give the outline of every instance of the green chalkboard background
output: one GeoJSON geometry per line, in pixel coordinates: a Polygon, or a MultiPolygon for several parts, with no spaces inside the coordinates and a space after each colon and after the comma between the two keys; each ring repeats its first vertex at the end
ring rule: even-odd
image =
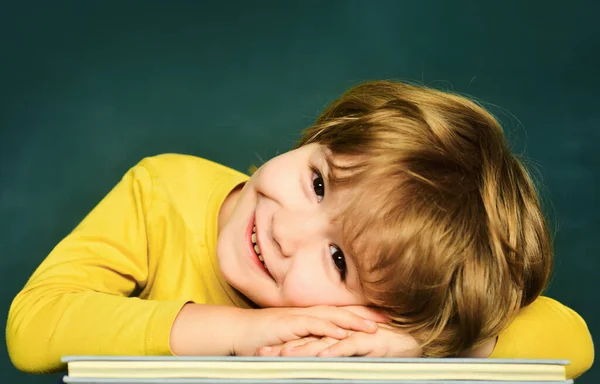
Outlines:
{"type": "MultiPolygon", "coordinates": [[[[166,152],[194,153],[242,170],[291,147],[300,129],[311,123],[325,104],[359,81],[384,78],[404,79],[462,92],[494,105],[518,151],[524,151],[535,163],[549,201],[548,212],[556,226],[556,271],[548,294],[578,311],[587,321],[593,335],[600,331],[599,299],[600,161],[600,52],[599,3],[595,1],[399,1],[139,1],[135,0],[23,1],[0,1],[0,315],[5,319],[11,301],[36,266],[120,178],[123,173],[143,157],[166,152]]],[[[56,383],[62,375],[36,376],[20,373],[11,366],[5,347],[0,350],[0,378],[11,383],[56,383]]],[[[600,374],[592,369],[578,383],[599,383],[600,374]]]]}

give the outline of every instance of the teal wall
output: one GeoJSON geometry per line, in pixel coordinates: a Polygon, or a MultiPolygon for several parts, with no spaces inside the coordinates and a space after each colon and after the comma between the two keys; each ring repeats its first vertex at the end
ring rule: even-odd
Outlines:
{"type": "MultiPolygon", "coordinates": [[[[598,26],[599,2],[589,1],[342,1],[241,1],[237,2],[179,1],[0,1],[0,314],[5,318],[11,301],[36,266],[62,237],[66,235],[132,165],[145,156],[166,152],[192,153],[241,169],[289,149],[301,128],[311,123],[323,106],[359,80],[387,78],[406,79],[466,93],[493,105],[518,149],[533,159],[551,205],[548,210],[556,224],[556,271],[548,294],[577,310],[587,321],[592,333],[600,332],[600,317],[597,312],[598,294],[600,212],[599,208],[600,34],[598,26]]],[[[18,383],[56,383],[60,375],[39,377],[16,372],[3,347],[0,351],[0,377],[18,383]]],[[[599,383],[600,375],[592,370],[577,383],[599,383]]]]}

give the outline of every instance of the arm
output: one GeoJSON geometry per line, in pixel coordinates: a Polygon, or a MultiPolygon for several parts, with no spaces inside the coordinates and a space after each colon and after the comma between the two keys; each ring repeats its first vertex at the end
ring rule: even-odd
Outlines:
{"type": "Polygon", "coordinates": [[[14,365],[22,371],[40,373],[61,370],[60,356],[75,354],[105,355],[116,354],[149,355],[169,353],[168,341],[171,324],[186,301],[181,300],[161,302],[142,300],[128,296],[138,287],[143,288],[148,280],[147,226],[152,205],[152,180],[145,167],[138,165],[130,170],[115,187],[68,236],[58,244],[36,270],[12,302],[7,321],[6,338],[9,355],[14,365]]]}
{"type": "MultiPolygon", "coordinates": [[[[540,297],[529,306],[521,310],[510,325],[497,337],[475,349],[461,354],[460,357],[479,358],[508,358],[569,360],[571,364],[566,367],[567,377],[571,379],[578,377],[590,368],[594,359],[594,349],[591,336],[585,322],[576,312],[554,300],[547,297],[540,297]]],[[[257,353],[262,356],[315,356],[319,355],[336,356],[347,356],[360,355],[364,356],[417,357],[420,353],[413,338],[396,330],[388,329],[381,325],[375,334],[356,333],[341,341],[325,338],[309,337],[284,344],[271,345],[269,349],[261,348],[257,353]]]]}
{"type": "Polygon", "coordinates": [[[377,325],[354,313],[341,308],[322,306],[295,308],[285,308],[241,309],[242,308],[208,305],[186,304],[177,317],[171,331],[171,347],[174,355],[254,355],[260,347],[276,344],[281,344],[309,337],[322,337],[336,340],[345,339],[352,330],[366,334],[377,332],[377,325]]]}
{"type": "Polygon", "coordinates": [[[64,368],[59,359],[66,355],[148,355],[252,353],[265,342],[280,343],[311,334],[334,337],[344,337],[338,327],[366,331],[375,329],[365,325],[363,319],[343,310],[325,312],[323,308],[296,310],[244,310],[234,307],[194,304],[184,298],[168,301],[144,300],[131,296],[134,292],[152,284],[153,266],[160,264],[156,258],[163,257],[160,251],[148,252],[149,244],[163,241],[159,238],[148,238],[149,234],[160,232],[160,228],[153,228],[150,223],[168,219],[157,213],[154,202],[158,186],[153,184],[153,176],[157,173],[145,160],[130,170],[115,187],[70,234],[61,241],[35,271],[23,289],[16,296],[9,311],[6,333],[8,351],[13,364],[22,371],[34,373],[53,372],[64,368]]]}
{"type": "Polygon", "coordinates": [[[495,346],[493,341],[482,347],[479,353],[475,353],[472,357],[508,358],[541,359],[565,359],[571,361],[567,368],[567,377],[571,379],[578,377],[590,368],[594,359],[594,348],[591,335],[584,320],[573,310],[550,298],[541,296],[529,306],[521,310],[514,320],[499,336],[495,342],[495,346]]]}

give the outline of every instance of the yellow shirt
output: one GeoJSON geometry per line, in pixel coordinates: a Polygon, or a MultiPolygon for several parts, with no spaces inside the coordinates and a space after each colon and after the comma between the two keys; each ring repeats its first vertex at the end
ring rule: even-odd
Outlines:
{"type": "MultiPolygon", "coordinates": [[[[219,208],[227,195],[235,186],[247,180],[248,176],[208,160],[186,155],[167,154],[144,159],[129,170],[115,187],[68,236],[59,243],[36,270],[11,305],[6,330],[7,347],[13,364],[20,370],[38,373],[62,370],[61,355],[170,355],[169,338],[171,326],[181,307],[187,302],[249,307],[249,303],[226,283],[219,270],[216,256],[217,220],[219,208]]],[[[522,312],[500,336],[491,358],[552,358],[569,359],[572,363],[568,368],[569,377],[578,376],[592,365],[594,353],[591,337],[584,321],[574,311],[551,299],[541,298],[522,312]]]]}

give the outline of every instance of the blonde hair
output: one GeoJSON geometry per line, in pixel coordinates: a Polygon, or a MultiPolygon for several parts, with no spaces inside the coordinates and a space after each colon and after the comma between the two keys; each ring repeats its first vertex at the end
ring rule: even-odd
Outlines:
{"type": "Polygon", "coordinates": [[[329,188],[351,187],[352,193],[340,216],[345,240],[357,258],[363,293],[369,301],[389,316],[393,325],[409,332],[420,342],[425,356],[451,356],[477,346],[498,334],[521,308],[532,302],[544,289],[551,273],[553,261],[551,240],[535,186],[525,167],[509,149],[501,127],[495,118],[481,106],[465,97],[420,86],[388,81],[377,81],[358,85],[345,93],[325,109],[314,125],[306,129],[297,147],[312,143],[320,143],[329,149],[329,188]]]}

